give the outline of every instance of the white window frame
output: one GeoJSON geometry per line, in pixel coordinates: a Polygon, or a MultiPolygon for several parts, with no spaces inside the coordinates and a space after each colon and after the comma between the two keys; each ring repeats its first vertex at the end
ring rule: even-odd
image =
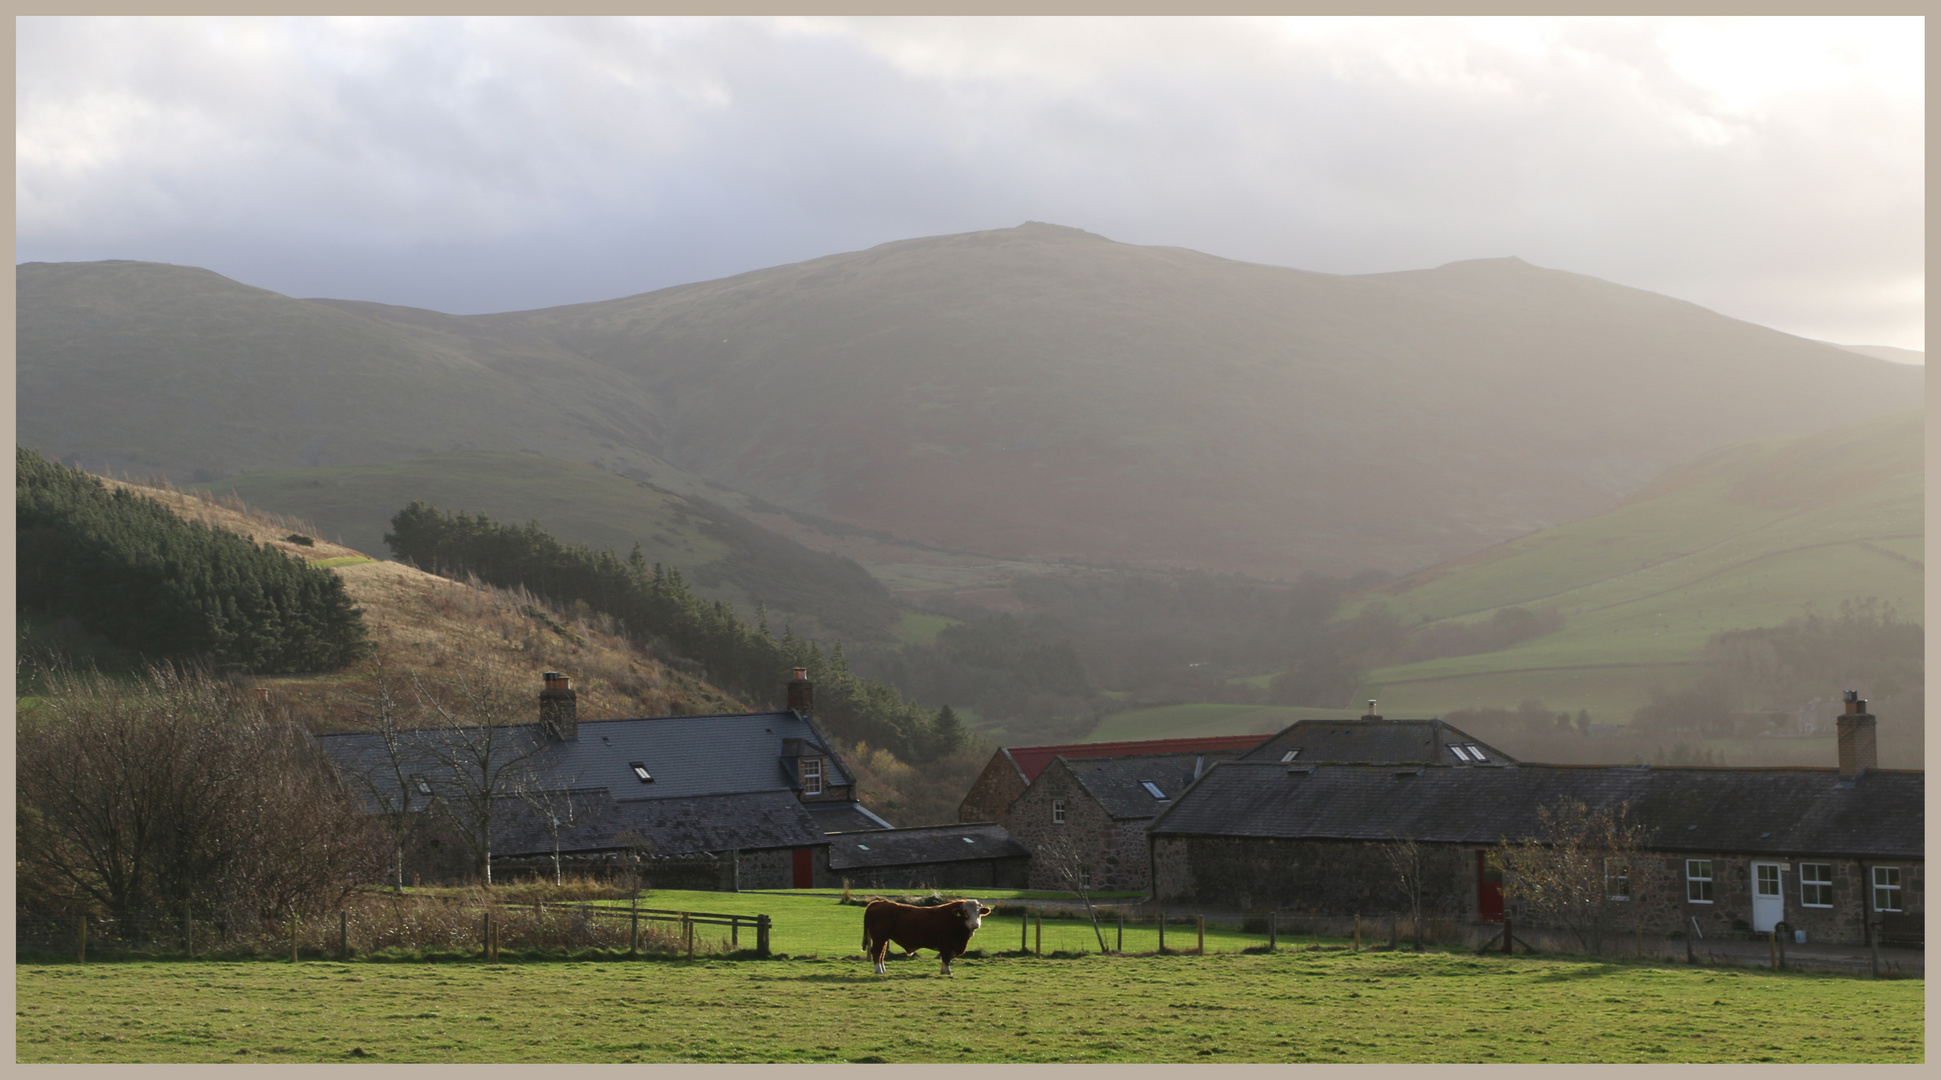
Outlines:
{"type": "Polygon", "coordinates": [[[1604,861],[1604,871],[1606,899],[1613,901],[1629,901],[1632,894],[1630,861],[1628,857],[1606,857],[1604,861]]]}
{"type": "Polygon", "coordinates": [[[1833,867],[1831,863],[1802,862],[1798,864],[1798,882],[1800,890],[1800,903],[1802,907],[1833,908],[1833,867]],[[1824,876],[1808,876],[1822,872],[1824,876]],[[1825,899],[1812,899],[1817,896],[1825,899]]]}
{"type": "Polygon", "coordinates": [[[653,782],[653,777],[643,762],[630,762],[629,767],[639,781],[643,783],[649,783],[653,782]]]}
{"type": "Polygon", "coordinates": [[[823,793],[823,763],[821,758],[802,758],[799,765],[804,794],[809,795],[818,795],[823,793]]]}
{"type": "Polygon", "coordinates": [[[1903,890],[1901,868],[1897,866],[1877,866],[1871,867],[1872,897],[1873,910],[1877,912],[1898,913],[1903,910],[1903,890]],[[1894,906],[1883,906],[1883,894],[1890,894],[1889,898],[1894,906]]]}
{"type": "Polygon", "coordinates": [[[1051,816],[1052,824],[1061,826],[1067,824],[1067,816],[1066,799],[1052,799],[1051,804],[1051,816]]]}
{"type": "Polygon", "coordinates": [[[1713,892],[1715,877],[1712,859],[1686,859],[1685,866],[1687,889],[1687,902],[1695,904],[1714,904],[1713,892]],[[1697,871],[1702,867],[1702,874],[1697,871]]]}

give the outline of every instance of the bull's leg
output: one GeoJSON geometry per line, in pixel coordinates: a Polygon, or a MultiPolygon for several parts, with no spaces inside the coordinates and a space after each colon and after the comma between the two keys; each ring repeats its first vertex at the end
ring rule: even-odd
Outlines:
{"type": "Polygon", "coordinates": [[[947,950],[943,950],[939,953],[942,963],[941,974],[947,976],[951,974],[950,963],[953,954],[947,950]]]}
{"type": "Polygon", "coordinates": [[[866,954],[873,963],[874,967],[874,973],[881,975],[886,973],[884,960],[889,944],[887,940],[871,942],[867,937],[865,940],[866,954]]]}

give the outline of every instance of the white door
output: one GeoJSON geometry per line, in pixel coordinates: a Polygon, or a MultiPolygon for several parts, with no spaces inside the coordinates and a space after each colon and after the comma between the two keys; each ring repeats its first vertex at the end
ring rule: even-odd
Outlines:
{"type": "Polygon", "coordinates": [[[1781,864],[1774,862],[1756,862],[1752,864],[1753,880],[1753,902],[1752,925],[1756,932],[1770,932],[1784,917],[1784,895],[1781,880],[1781,864]]]}

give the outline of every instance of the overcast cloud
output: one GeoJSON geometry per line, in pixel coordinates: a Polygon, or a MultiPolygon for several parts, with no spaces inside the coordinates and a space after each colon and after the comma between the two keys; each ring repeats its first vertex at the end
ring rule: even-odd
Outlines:
{"type": "Polygon", "coordinates": [[[1134,243],[1185,246],[1225,257],[1339,273],[1397,270],[1502,254],[1662,292],[1793,333],[1849,343],[1923,348],[1923,22],[1917,18],[1729,20],[1707,19],[160,19],[28,18],[17,21],[17,260],[135,258],[196,265],[281,292],[480,312],[610,298],[912,237],[1051,221],[1134,243]]]}

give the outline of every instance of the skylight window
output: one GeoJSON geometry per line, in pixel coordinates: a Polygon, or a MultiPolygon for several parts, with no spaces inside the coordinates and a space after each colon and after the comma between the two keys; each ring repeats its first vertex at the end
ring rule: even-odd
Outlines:
{"type": "Polygon", "coordinates": [[[422,774],[416,774],[410,777],[420,794],[429,796],[433,793],[432,789],[427,780],[422,774]]]}
{"type": "Polygon", "coordinates": [[[632,770],[640,782],[645,783],[651,783],[655,780],[643,762],[636,761],[629,763],[632,770]]]}
{"type": "Polygon", "coordinates": [[[966,843],[975,844],[975,839],[968,837],[963,837],[962,840],[966,843]]]}
{"type": "Polygon", "coordinates": [[[1453,743],[1445,744],[1459,761],[1466,761],[1470,760],[1463,747],[1459,744],[1453,743]]]}
{"type": "Polygon", "coordinates": [[[1153,781],[1139,781],[1145,790],[1155,799],[1164,800],[1167,798],[1159,787],[1153,781]]]}
{"type": "Polygon", "coordinates": [[[1467,749],[1474,759],[1479,762],[1488,760],[1480,748],[1474,744],[1467,744],[1467,749]]]}
{"type": "Polygon", "coordinates": [[[858,843],[857,846],[858,850],[866,851],[871,849],[867,844],[858,843]]]}
{"type": "Polygon", "coordinates": [[[1280,760],[1284,763],[1294,761],[1301,752],[1301,748],[1291,748],[1285,752],[1280,760]]]}

